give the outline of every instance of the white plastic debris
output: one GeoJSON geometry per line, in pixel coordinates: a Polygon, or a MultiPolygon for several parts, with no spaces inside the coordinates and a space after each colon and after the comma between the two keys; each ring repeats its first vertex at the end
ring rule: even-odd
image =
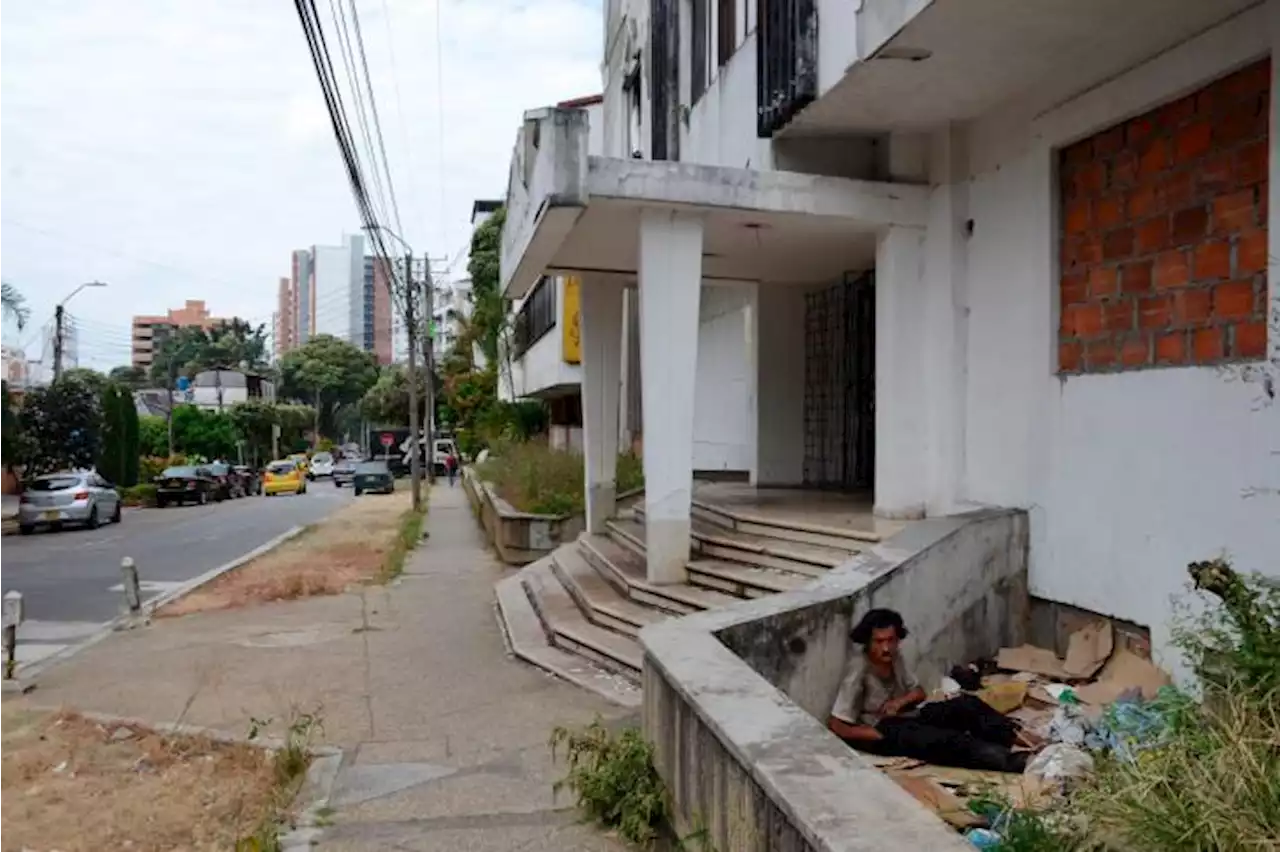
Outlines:
{"type": "Polygon", "coordinates": [[[940,682],[940,689],[944,695],[950,697],[959,694],[962,690],[960,684],[952,678],[948,676],[943,676],[940,682]]]}
{"type": "Polygon", "coordinates": [[[1023,775],[1030,779],[1058,782],[1086,776],[1094,770],[1093,758],[1086,752],[1075,746],[1064,743],[1055,743],[1046,747],[1029,762],[1023,775]]]}

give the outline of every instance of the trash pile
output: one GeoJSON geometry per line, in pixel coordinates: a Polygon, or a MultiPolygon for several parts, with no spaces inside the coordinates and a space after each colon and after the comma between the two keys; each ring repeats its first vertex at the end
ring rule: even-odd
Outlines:
{"type": "Polygon", "coordinates": [[[1111,623],[1101,620],[1083,627],[1070,637],[1065,658],[1059,658],[1053,651],[1030,645],[1001,649],[994,658],[954,667],[931,699],[941,699],[967,691],[1021,725],[1020,746],[1033,754],[1022,775],[936,766],[908,758],[876,758],[873,762],[915,798],[933,810],[979,848],[999,848],[1003,831],[1020,812],[1041,809],[1066,795],[1073,782],[1092,773],[1096,753],[1109,752],[1131,761],[1144,749],[1159,744],[1165,731],[1166,688],[1171,682],[1167,675],[1145,658],[1126,648],[1117,648],[1111,623]]]}

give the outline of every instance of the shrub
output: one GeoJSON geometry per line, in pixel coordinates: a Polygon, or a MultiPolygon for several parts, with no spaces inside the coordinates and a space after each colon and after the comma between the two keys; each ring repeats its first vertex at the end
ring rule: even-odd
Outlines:
{"type": "Polygon", "coordinates": [[[1124,840],[1123,848],[1143,851],[1271,848],[1280,833],[1280,648],[1280,587],[1265,577],[1238,575],[1221,559],[1189,566],[1197,589],[1215,596],[1196,616],[1183,611],[1174,630],[1175,642],[1199,677],[1202,694],[1198,698],[1168,686],[1156,703],[1165,724],[1161,738],[1129,760],[1122,755],[1103,755],[1093,778],[1076,793],[1072,803],[1087,816],[1097,836],[1124,840]]]}
{"type": "Polygon", "coordinates": [[[155,507],[157,488],[154,484],[146,483],[142,483],[132,486],[118,489],[125,506],[136,506],[155,507]]]}
{"type": "Polygon", "coordinates": [[[668,828],[669,806],[665,785],[653,765],[653,749],[636,727],[629,727],[614,736],[597,720],[583,729],[574,732],[561,726],[554,729],[549,742],[554,760],[562,746],[568,770],[567,775],[553,785],[556,793],[567,787],[575,796],[578,804],[588,816],[607,828],[616,829],[622,838],[633,843],[652,845],[668,828]]]}
{"type": "MultiPolygon", "coordinates": [[[[584,459],[580,454],[567,450],[555,450],[543,441],[499,443],[491,448],[492,457],[476,468],[482,479],[494,486],[498,494],[518,511],[536,514],[562,515],[583,511],[585,506],[584,483],[584,459]]],[[[643,486],[643,471],[640,459],[630,452],[619,454],[615,482],[619,492],[643,486]]]]}
{"type": "Polygon", "coordinates": [[[149,484],[167,468],[186,464],[188,460],[186,456],[181,454],[176,454],[168,457],[160,456],[150,456],[140,459],[139,466],[139,484],[149,484]]]}

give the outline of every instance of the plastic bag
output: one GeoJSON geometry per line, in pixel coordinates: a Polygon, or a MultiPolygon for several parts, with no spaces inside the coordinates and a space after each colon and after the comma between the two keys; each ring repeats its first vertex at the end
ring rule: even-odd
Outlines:
{"type": "Polygon", "coordinates": [[[1077,746],[1059,742],[1048,746],[1029,761],[1023,775],[1030,779],[1058,782],[1086,776],[1094,770],[1094,762],[1092,756],[1077,746]]]}

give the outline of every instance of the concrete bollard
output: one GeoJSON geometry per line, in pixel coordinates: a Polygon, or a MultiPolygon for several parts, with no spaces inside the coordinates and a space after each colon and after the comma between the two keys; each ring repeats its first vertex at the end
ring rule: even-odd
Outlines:
{"type": "Polygon", "coordinates": [[[5,662],[4,667],[4,680],[13,680],[16,672],[16,631],[24,618],[24,606],[22,594],[15,589],[4,594],[3,601],[3,641],[5,662]]]}
{"type": "Polygon", "coordinates": [[[138,573],[134,560],[129,557],[124,557],[121,562],[122,583],[125,605],[124,610],[127,615],[137,615],[141,609],[140,587],[138,573]]]}

